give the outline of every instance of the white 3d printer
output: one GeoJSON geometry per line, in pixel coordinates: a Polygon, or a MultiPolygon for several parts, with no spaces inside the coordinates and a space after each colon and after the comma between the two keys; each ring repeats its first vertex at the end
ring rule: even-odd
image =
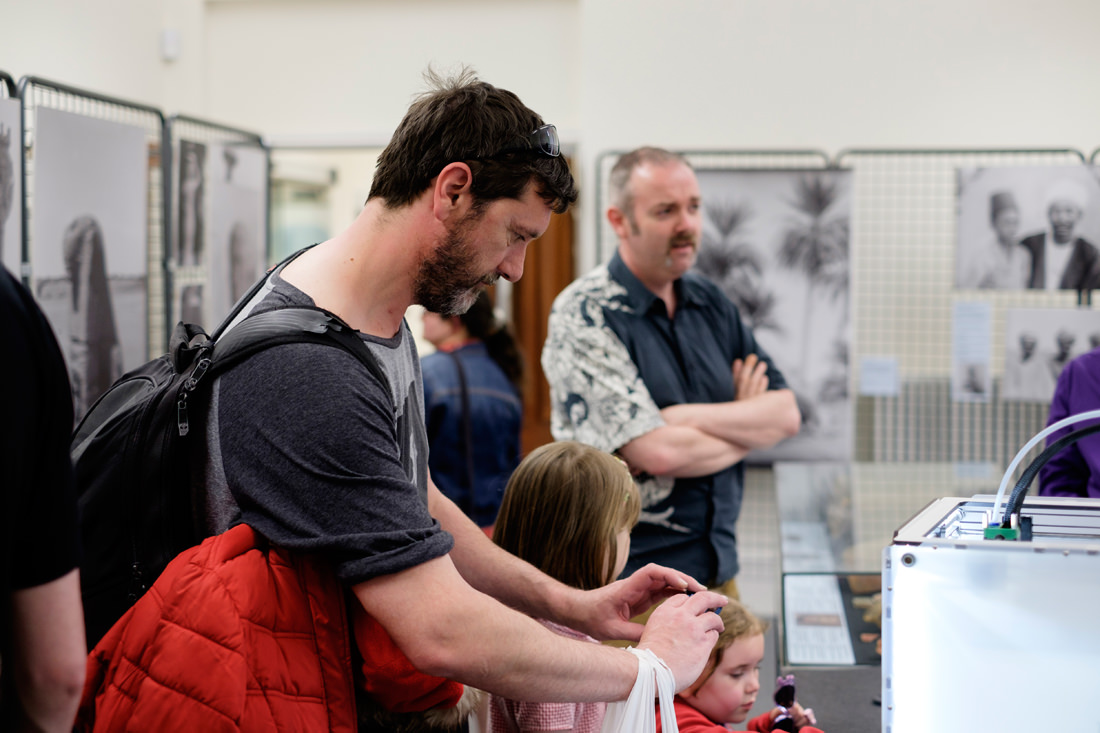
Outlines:
{"type": "Polygon", "coordinates": [[[1008,501],[1002,502],[1007,484],[1025,454],[1049,433],[1072,423],[1100,418],[1100,411],[1068,417],[1036,435],[1010,464],[997,494],[936,499],[898,530],[883,555],[883,733],[971,733],[1052,730],[1100,732],[1100,499],[1027,497],[1027,487],[1047,459],[1070,442],[1100,430],[1100,422],[1070,433],[1044,450],[1024,471],[1008,501]]]}

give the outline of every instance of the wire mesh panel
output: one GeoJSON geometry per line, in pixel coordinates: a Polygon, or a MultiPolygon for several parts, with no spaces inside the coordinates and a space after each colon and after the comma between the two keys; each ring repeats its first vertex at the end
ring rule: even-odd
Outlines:
{"type": "Polygon", "coordinates": [[[220,323],[238,297],[261,275],[268,263],[269,151],[258,134],[199,119],[179,115],[168,118],[166,138],[173,157],[167,202],[170,246],[165,254],[167,321],[168,333],[178,320],[201,324],[210,332],[220,323]]]}
{"type": "MultiPolygon", "coordinates": [[[[683,155],[696,170],[723,169],[769,170],[774,169],[812,169],[829,167],[829,158],[824,152],[812,150],[730,150],[726,151],[674,151],[683,155]]],[[[628,151],[610,151],[601,155],[597,161],[598,188],[595,211],[598,220],[597,233],[597,262],[603,262],[610,258],[616,247],[616,237],[604,215],[609,199],[608,183],[611,170],[620,157],[628,151]]]]}
{"type": "Polygon", "coordinates": [[[164,246],[164,118],[160,110],[38,78],[23,76],[18,85],[23,104],[25,234],[28,276],[33,291],[58,332],[74,383],[74,405],[78,417],[88,405],[78,392],[95,392],[94,386],[79,384],[84,379],[100,384],[124,369],[130,369],[165,350],[162,255],[164,246]]]}
{"type": "Polygon", "coordinates": [[[0,71],[0,262],[15,276],[25,280],[23,269],[24,254],[23,250],[22,169],[21,145],[22,141],[22,112],[16,82],[6,72],[0,71]]]}
{"type": "Polygon", "coordinates": [[[864,360],[884,357],[896,363],[898,382],[897,394],[859,398],[856,410],[856,459],[866,461],[933,461],[990,463],[997,478],[1018,449],[1045,424],[1049,403],[1004,400],[1005,313],[1012,308],[1077,308],[1078,292],[1053,290],[958,290],[955,277],[960,169],[1039,166],[1081,167],[1084,157],[1075,150],[988,151],[850,150],[838,156],[838,165],[855,171],[852,231],[854,274],[855,341],[852,364],[853,390],[859,384],[864,360]],[[991,392],[984,401],[954,401],[951,383],[954,313],[958,304],[986,304],[991,315],[990,354],[991,392]]]}

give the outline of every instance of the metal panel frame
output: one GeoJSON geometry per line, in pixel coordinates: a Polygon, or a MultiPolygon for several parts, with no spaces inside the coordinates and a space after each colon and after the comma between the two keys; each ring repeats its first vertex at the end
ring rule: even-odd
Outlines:
{"type": "Polygon", "coordinates": [[[856,461],[943,461],[992,463],[998,475],[1020,444],[1044,425],[1049,404],[1003,402],[996,382],[988,403],[957,403],[950,400],[950,343],[920,343],[922,329],[950,337],[949,310],[956,301],[987,301],[994,305],[993,359],[1003,330],[1003,311],[1008,307],[1081,307],[1091,305],[1089,294],[1037,291],[959,291],[953,287],[953,269],[943,262],[944,245],[953,242],[957,217],[955,192],[949,178],[958,167],[1088,164],[1084,154],[1073,148],[982,149],[978,148],[852,148],[839,152],[834,165],[856,171],[852,226],[856,320],[852,354],[853,378],[862,355],[898,355],[903,389],[897,397],[856,397],[856,461]],[[878,261],[889,257],[889,247],[903,241],[904,261],[889,262],[880,271],[862,260],[872,252],[878,261]],[[875,294],[894,308],[868,306],[865,300],[875,294]],[[921,297],[904,302],[907,293],[921,297]],[[914,320],[924,322],[921,329],[914,328],[914,320]],[[897,343],[903,333],[907,343],[897,343]]]}
{"type": "MultiPolygon", "coordinates": [[[[21,183],[25,183],[25,161],[23,137],[24,119],[25,113],[18,85],[14,78],[6,72],[0,70],[0,97],[11,99],[19,102],[20,106],[19,121],[20,119],[18,167],[18,173],[21,183]]],[[[29,276],[27,242],[26,230],[27,226],[26,191],[22,190],[22,196],[17,209],[21,218],[20,237],[20,271],[14,274],[18,276],[23,285],[29,287],[29,276]]]]}
{"type": "MultiPolygon", "coordinates": [[[[254,147],[263,151],[267,162],[267,177],[264,193],[264,258],[268,261],[271,251],[271,191],[270,180],[271,150],[259,133],[188,115],[175,114],[168,117],[165,124],[165,145],[167,156],[173,167],[179,141],[185,139],[197,142],[214,143],[232,143],[254,147]]],[[[187,281],[204,282],[206,273],[197,274],[186,274],[178,272],[174,256],[179,245],[176,221],[178,210],[177,180],[174,171],[166,183],[166,195],[164,201],[166,236],[163,256],[165,315],[165,331],[170,335],[177,319],[174,312],[177,301],[175,290],[176,284],[187,281]]],[[[218,323],[202,324],[209,329],[216,327],[218,323]]]]}
{"type": "Polygon", "coordinates": [[[159,145],[159,175],[148,180],[147,268],[147,351],[150,359],[164,352],[168,342],[168,334],[163,331],[163,319],[156,318],[166,305],[162,297],[164,273],[159,260],[164,246],[167,227],[167,211],[163,204],[170,176],[170,161],[165,154],[165,116],[158,108],[34,76],[23,76],[18,83],[18,93],[23,105],[23,130],[24,270],[28,280],[34,275],[29,259],[31,241],[30,226],[33,210],[30,176],[32,172],[27,165],[28,142],[35,131],[34,119],[38,108],[45,107],[110,121],[121,122],[145,128],[147,143],[159,145]]]}

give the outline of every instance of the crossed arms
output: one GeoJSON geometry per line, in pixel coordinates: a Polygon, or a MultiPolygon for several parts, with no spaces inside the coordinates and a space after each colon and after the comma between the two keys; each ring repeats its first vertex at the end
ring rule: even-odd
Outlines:
{"type": "Polygon", "coordinates": [[[740,462],[750,450],[769,447],[797,433],[802,419],[791,389],[769,389],[767,358],[760,358],[752,334],[738,321],[744,358],[734,359],[730,371],[735,398],[729,402],[677,404],[659,409],[626,346],[602,320],[603,299],[597,286],[592,292],[566,293],[558,297],[549,320],[549,331],[540,360],[551,387],[552,432],[557,439],[574,439],[609,452],[619,452],[634,472],[679,478],[711,475],[740,462]]]}
{"type": "Polygon", "coordinates": [[[750,353],[744,361],[736,360],[731,368],[737,396],[733,401],[718,403],[693,403],[668,406],[659,412],[665,424],[634,439],[619,448],[619,452],[633,470],[659,476],[692,477],[712,474],[736,464],[752,450],[771,447],[781,440],[797,434],[801,418],[793,393],[788,389],[768,390],[767,364],[750,353]]]}

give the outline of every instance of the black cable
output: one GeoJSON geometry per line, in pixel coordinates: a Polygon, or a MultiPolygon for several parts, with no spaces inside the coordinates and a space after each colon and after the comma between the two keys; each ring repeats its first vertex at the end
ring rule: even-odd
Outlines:
{"type": "Polygon", "coordinates": [[[1042,467],[1056,454],[1064,448],[1082,438],[1100,431],[1100,422],[1096,424],[1071,432],[1061,437],[1054,443],[1046,447],[1027,467],[1016,484],[1006,506],[1001,525],[1004,529],[1009,527],[1011,515],[1020,511],[1029,486],[1042,467]]]}

